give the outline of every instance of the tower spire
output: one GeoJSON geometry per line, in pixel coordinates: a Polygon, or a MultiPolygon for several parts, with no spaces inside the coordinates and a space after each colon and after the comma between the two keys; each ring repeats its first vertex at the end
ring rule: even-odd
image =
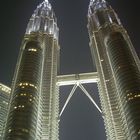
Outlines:
{"type": "Polygon", "coordinates": [[[109,8],[109,6],[107,2],[105,1],[107,0],[90,0],[89,6],[89,10],[88,14],[91,14],[100,9],[104,9],[109,8]]]}
{"type": "Polygon", "coordinates": [[[49,1],[47,0],[45,0],[42,2],[48,5],[49,3],[49,1]]]}
{"type": "Polygon", "coordinates": [[[48,0],[44,0],[44,2],[49,3],[49,1],[48,0]]]}
{"type": "Polygon", "coordinates": [[[90,3],[94,3],[101,2],[106,2],[106,0],[90,0],[90,3]]]}
{"type": "Polygon", "coordinates": [[[58,38],[58,29],[56,25],[56,18],[51,5],[48,0],[44,0],[41,4],[39,4],[33,14],[30,19],[26,30],[26,34],[30,34],[32,32],[39,32],[37,31],[49,34],[53,34],[55,38],[58,38]]]}

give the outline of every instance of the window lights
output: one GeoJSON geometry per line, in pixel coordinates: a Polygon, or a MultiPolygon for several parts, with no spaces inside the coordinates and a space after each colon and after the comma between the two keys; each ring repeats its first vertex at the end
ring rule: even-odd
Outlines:
{"type": "Polygon", "coordinates": [[[28,133],[30,131],[27,129],[22,129],[22,131],[28,133]]]}
{"type": "Polygon", "coordinates": [[[133,97],[137,98],[140,97],[140,94],[136,95],[133,97]]]}
{"type": "Polygon", "coordinates": [[[37,52],[37,49],[31,48],[29,48],[28,51],[35,52],[37,52]]]}
{"type": "Polygon", "coordinates": [[[17,105],[19,106],[14,106],[14,109],[23,108],[26,106],[24,105],[17,105]]]}
{"type": "Polygon", "coordinates": [[[14,109],[17,109],[17,106],[15,106],[14,109]]]}
{"type": "Polygon", "coordinates": [[[23,105],[20,107],[24,108],[26,106],[23,105]]]}
{"type": "Polygon", "coordinates": [[[10,129],[8,130],[9,134],[12,130],[10,129]]]}
{"type": "Polygon", "coordinates": [[[27,94],[25,93],[21,93],[20,96],[27,96],[27,94]]]}
{"type": "Polygon", "coordinates": [[[138,98],[140,98],[140,93],[136,94],[138,93],[128,93],[127,96],[128,101],[138,98]]]}
{"type": "Polygon", "coordinates": [[[0,84],[0,90],[5,91],[3,92],[10,93],[11,91],[11,89],[4,85],[0,84]]]}
{"type": "Polygon", "coordinates": [[[34,87],[36,89],[38,88],[33,84],[25,82],[26,83],[21,83],[18,85],[22,88],[29,87],[34,87]]]}
{"type": "Polygon", "coordinates": [[[108,79],[104,81],[108,82],[111,80],[108,79]]]}
{"type": "Polygon", "coordinates": [[[32,99],[29,99],[30,102],[32,102],[32,99]]]}

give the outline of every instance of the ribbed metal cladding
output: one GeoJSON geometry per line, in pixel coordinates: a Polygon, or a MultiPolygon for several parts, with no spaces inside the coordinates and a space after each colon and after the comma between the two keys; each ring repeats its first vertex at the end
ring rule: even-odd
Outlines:
{"type": "Polygon", "coordinates": [[[14,88],[12,92],[12,97],[10,105],[10,111],[8,117],[5,134],[4,140],[35,140],[36,133],[36,129],[37,121],[39,97],[40,93],[39,94],[40,88],[41,77],[42,57],[42,50],[38,41],[31,40],[29,39],[26,43],[22,53],[21,54],[21,60],[19,64],[18,68],[16,72],[17,76],[14,82],[13,81],[14,88]]]}
{"type": "Polygon", "coordinates": [[[129,133],[131,140],[139,140],[140,138],[140,72],[137,66],[134,58],[128,44],[127,43],[122,34],[123,33],[118,32],[114,32],[110,34],[109,34],[106,41],[106,45],[108,53],[108,56],[110,60],[114,74],[116,81],[117,86],[118,88],[119,94],[122,104],[124,112],[126,115],[127,124],[129,129],[129,133]]]}
{"type": "Polygon", "coordinates": [[[57,80],[57,65],[59,53],[58,36],[58,32],[59,30],[57,26],[56,19],[55,15],[51,6],[48,0],[44,0],[43,2],[39,4],[30,19],[28,24],[23,42],[21,46],[18,61],[15,72],[12,85],[12,97],[10,102],[9,115],[7,121],[4,140],[58,140],[59,134],[58,130],[59,116],[59,89],[56,84],[57,80]]]}
{"type": "Polygon", "coordinates": [[[140,95],[139,89],[140,83],[140,65],[139,67],[140,62],[138,58],[134,48],[126,31],[123,27],[117,15],[108,3],[104,0],[91,0],[90,2],[88,14],[88,26],[90,38],[90,42],[91,52],[96,64],[97,70],[99,77],[99,82],[98,84],[99,88],[99,92],[104,120],[107,138],[109,140],[139,140],[140,138],[140,95]]]}
{"type": "MultiPolygon", "coordinates": [[[[92,39],[92,43],[91,50],[94,56],[98,73],[99,77],[98,88],[99,86],[99,93],[101,104],[102,110],[104,117],[103,116],[104,120],[107,138],[109,140],[117,140],[122,137],[125,138],[125,134],[124,134],[122,126],[122,122],[119,108],[119,104],[120,104],[113,76],[109,63],[108,56],[107,58],[107,53],[105,47],[106,46],[102,43],[103,39],[101,36],[99,39],[99,34],[103,33],[100,30],[99,32],[94,34],[95,35],[92,39]],[[96,44],[96,40],[97,42],[99,44],[96,44]]],[[[123,138],[122,140],[124,140],[123,138]]]]}
{"type": "Polygon", "coordinates": [[[99,77],[98,87],[99,89],[99,93],[101,104],[102,110],[104,117],[104,123],[106,131],[107,140],[125,140],[126,136],[124,131],[123,122],[121,114],[121,111],[119,107],[120,105],[120,101],[118,97],[117,90],[111,67],[109,61],[108,56],[104,42],[104,38],[105,38],[107,33],[113,30],[113,27],[115,30],[115,27],[109,25],[113,24],[109,22],[113,22],[114,24],[115,25],[119,23],[114,12],[112,8],[108,6],[104,8],[105,7],[100,6],[101,9],[97,9],[92,13],[88,13],[90,14],[89,19],[88,26],[90,38],[90,45],[92,56],[95,60],[97,70],[99,77]]]}
{"type": "Polygon", "coordinates": [[[44,43],[45,47],[44,56],[44,65],[42,81],[42,89],[41,98],[42,96],[41,103],[42,112],[41,119],[41,140],[47,140],[45,139],[52,140],[58,140],[59,138],[59,122],[58,118],[59,114],[59,88],[56,84],[57,80],[57,58],[59,52],[58,41],[51,35],[44,35],[44,43]]]}

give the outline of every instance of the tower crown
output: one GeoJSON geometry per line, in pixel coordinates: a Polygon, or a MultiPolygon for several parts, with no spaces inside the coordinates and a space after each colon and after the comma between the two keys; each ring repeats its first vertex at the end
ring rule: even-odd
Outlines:
{"type": "Polygon", "coordinates": [[[38,5],[36,10],[35,10],[33,15],[31,16],[41,16],[45,17],[46,16],[50,18],[52,18],[53,13],[51,5],[47,0],[44,1],[40,4],[38,5]]]}
{"type": "Polygon", "coordinates": [[[90,0],[90,3],[96,2],[94,3],[99,2],[107,2],[104,0],[90,0]]]}
{"type": "Polygon", "coordinates": [[[100,9],[104,9],[108,7],[109,7],[109,6],[105,0],[90,0],[89,9],[89,14],[93,13],[98,10],[100,9]]]}
{"type": "Polygon", "coordinates": [[[104,0],[91,0],[89,6],[88,15],[89,19],[89,23],[91,21],[93,25],[92,28],[93,26],[94,30],[98,30],[101,26],[103,26],[107,24],[111,24],[113,23],[117,25],[120,25],[121,23],[117,15],[110,5],[104,0]]]}
{"type": "Polygon", "coordinates": [[[26,30],[26,34],[30,34],[32,32],[40,32],[48,34],[54,35],[55,38],[58,38],[58,28],[56,22],[56,18],[51,5],[48,0],[44,0],[41,4],[39,4],[33,14],[30,19],[26,30]]]}

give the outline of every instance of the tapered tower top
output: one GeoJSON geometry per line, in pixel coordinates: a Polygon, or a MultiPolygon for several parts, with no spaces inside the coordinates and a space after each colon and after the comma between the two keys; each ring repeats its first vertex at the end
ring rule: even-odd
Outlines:
{"type": "Polygon", "coordinates": [[[48,34],[51,34],[55,36],[55,38],[58,38],[58,30],[56,22],[56,18],[51,5],[48,0],[44,0],[43,2],[38,5],[33,14],[31,17],[26,30],[26,34],[30,34],[32,32],[40,32],[48,34]]]}
{"type": "Polygon", "coordinates": [[[89,14],[93,13],[98,10],[100,9],[104,9],[110,6],[108,4],[105,0],[90,0],[89,9],[89,14]]]}
{"type": "Polygon", "coordinates": [[[102,3],[106,3],[106,1],[104,0],[90,0],[90,5],[102,3]]]}
{"type": "Polygon", "coordinates": [[[35,15],[42,16],[40,15],[45,16],[49,16],[50,17],[49,13],[51,12],[52,14],[52,9],[51,4],[47,1],[49,0],[46,0],[44,1],[40,4],[39,4],[34,12],[35,13],[31,16],[37,16],[35,15]]]}
{"type": "Polygon", "coordinates": [[[49,3],[48,0],[43,0],[48,3],[49,3]]]}
{"type": "Polygon", "coordinates": [[[92,27],[94,27],[94,30],[98,30],[98,29],[106,24],[111,24],[113,23],[117,25],[120,25],[121,23],[117,15],[110,5],[104,0],[90,0],[88,12],[88,18],[90,24],[90,22],[92,23],[92,27]]]}
{"type": "Polygon", "coordinates": [[[94,3],[99,2],[107,2],[104,0],[90,0],[90,3],[96,2],[94,3]]]}

